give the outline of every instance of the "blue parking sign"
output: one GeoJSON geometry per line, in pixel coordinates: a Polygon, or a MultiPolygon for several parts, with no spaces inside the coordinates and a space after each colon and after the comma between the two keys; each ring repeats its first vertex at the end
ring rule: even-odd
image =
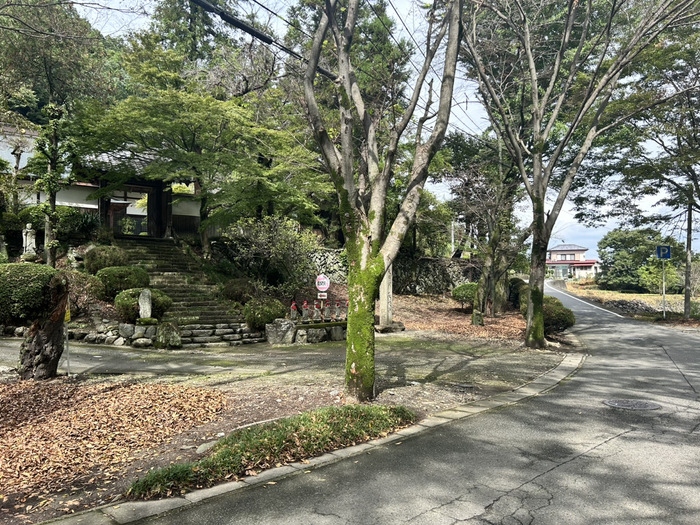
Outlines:
{"type": "Polygon", "coordinates": [[[656,249],[656,254],[658,259],[670,259],[671,257],[671,247],[669,246],[657,246],[656,249]]]}

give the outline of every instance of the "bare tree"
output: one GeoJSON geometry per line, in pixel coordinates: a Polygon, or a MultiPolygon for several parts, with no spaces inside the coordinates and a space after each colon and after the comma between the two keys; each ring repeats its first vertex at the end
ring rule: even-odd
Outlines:
{"type": "MultiPolygon", "coordinates": [[[[642,50],[657,43],[664,32],[677,25],[692,22],[698,15],[698,0],[611,0],[569,0],[565,3],[555,0],[469,0],[463,41],[464,59],[469,75],[478,82],[480,96],[489,114],[491,123],[517,167],[531,202],[533,235],[527,322],[526,345],[533,347],[545,346],[542,306],[547,247],[552,231],[579,169],[596,139],[636,114],[662,100],[653,100],[642,105],[626,106],[621,103],[635,92],[633,64],[642,50]],[[548,207],[547,196],[554,198],[548,207]]],[[[670,88],[663,99],[677,95],[670,88]]]]}
{"type": "Polygon", "coordinates": [[[326,0],[315,35],[304,80],[304,93],[309,121],[337,192],[349,263],[348,290],[350,303],[349,307],[345,380],[348,392],[362,400],[375,396],[374,335],[374,317],[380,282],[397,255],[401,243],[415,217],[422,191],[428,175],[428,166],[444,138],[449,118],[460,39],[461,0],[449,0],[444,4],[437,2],[429,9],[427,39],[424,51],[425,60],[417,76],[414,89],[401,117],[389,131],[387,143],[381,145],[378,130],[385,115],[371,110],[358,80],[357,70],[351,59],[354,39],[359,38],[356,30],[360,0],[341,1],[326,0]],[[427,86],[428,98],[423,115],[417,121],[414,161],[406,195],[401,204],[398,215],[385,235],[387,189],[391,181],[401,139],[413,120],[420,98],[427,86]],[[316,74],[324,49],[328,48],[327,36],[339,71],[335,85],[340,115],[339,131],[336,139],[317,102],[316,74]],[[433,110],[432,81],[426,81],[432,72],[432,60],[442,48],[445,54],[437,105],[433,110]],[[432,125],[432,132],[428,133],[426,125],[432,125]]]}

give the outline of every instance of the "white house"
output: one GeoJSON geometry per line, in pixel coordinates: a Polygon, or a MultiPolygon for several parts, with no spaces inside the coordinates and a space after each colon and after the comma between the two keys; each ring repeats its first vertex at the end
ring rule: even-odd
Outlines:
{"type": "Polygon", "coordinates": [[[587,279],[594,278],[600,271],[600,265],[598,261],[593,259],[588,259],[584,256],[588,248],[573,244],[561,244],[549,249],[547,256],[547,269],[555,279],[587,279]]]}

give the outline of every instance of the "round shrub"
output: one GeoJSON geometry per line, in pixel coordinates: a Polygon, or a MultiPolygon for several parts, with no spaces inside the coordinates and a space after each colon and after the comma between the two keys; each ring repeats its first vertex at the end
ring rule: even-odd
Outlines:
{"type": "Polygon", "coordinates": [[[40,316],[48,306],[48,298],[46,290],[52,278],[57,274],[57,270],[45,265],[22,263],[0,264],[0,323],[6,324],[32,321],[40,316]]]}
{"type": "Polygon", "coordinates": [[[254,297],[256,293],[255,285],[247,278],[237,278],[227,281],[224,285],[222,294],[228,300],[244,304],[254,297]]]}
{"type": "Polygon", "coordinates": [[[21,210],[17,216],[21,226],[21,230],[25,228],[27,224],[31,224],[33,229],[36,231],[40,230],[44,230],[46,218],[46,215],[43,210],[43,207],[39,206],[30,206],[21,210]]]}
{"type": "Polygon", "coordinates": [[[478,285],[477,283],[463,283],[455,287],[452,291],[452,298],[461,303],[463,309],[465,304],[473,304],[475,296],[477,291],[478,285]]]}
{"type": "Polygon", "coordinates": [[[86,252],[84,261],[86,270],[91,274],[95,274],[102,269],[115,266],[125,266],[128,261],[127,253],[121,248],[114,246],[98,246],[86,252]]]}
{"type": "MultiPolygon", "coordinates": [[[[116,311],[120,319],[125,322],[134,323],[139,316],[139,309],[138,300],[140,295],[144,288],[141,287],[124,290],[117,294],[114,301],[116,311]]],[[[171,298],[163,292],[155,289],[151,289],[152,317],[160,319],[171,306],[173,302],[171,298]]]]}
{"type": "Polygon", "coordinates": [[[545,334],[550,334],[560,332],[569,328],[575,324],[575,317],[573,311],[563,305],[559,299],[551,296],[544,296],[543,305],[544,329],[545,334]]]}
{"type": "Polygon", "coordinates": [[[133,288],[141,288],[148,287],[149,283],[149,277],[147,271],[141,267],[133,266],[113,266],[99,270],[96,275],[104,286],[105,292],[105,297],[111,300],[121,291],[133,288]]]}
{"type": "Polygon", "coordinates": [[[252,329],[258,331],[264,330],[266,324],[270,323],[278,318],[284,318],[287,312],[287,308],[277,299],[267,297],[265,298],[258,298],[252,299],[245,304],[244,309],[244,314],[247,325],[252,329]]]}

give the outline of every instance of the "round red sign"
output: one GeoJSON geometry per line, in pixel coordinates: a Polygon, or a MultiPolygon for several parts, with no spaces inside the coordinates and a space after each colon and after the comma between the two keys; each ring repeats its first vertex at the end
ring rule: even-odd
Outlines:
{"type": "Polygon", "coordinates": [[[330,285],[330,279],[326,276],[322,274],[318,276],[317,277],[315,283],[318,290],[322,292],[323,292],[329,289],[330,285]]]}

